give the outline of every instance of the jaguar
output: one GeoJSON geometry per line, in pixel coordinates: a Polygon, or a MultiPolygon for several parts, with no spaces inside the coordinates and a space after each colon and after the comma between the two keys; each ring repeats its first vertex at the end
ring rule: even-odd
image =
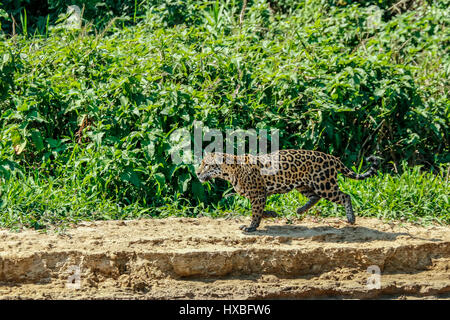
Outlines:
{"type": "Polygon", "coordinates": [[[201,183],[217,178],[229,181],[239,195],[246,197],[250,200],[252,215],[250,226],[241,226],[240,229],[246,232],[253,232],[258,228],[263,218],[278,217],[277,213],[270,211],[265,211],[267,197],[273,194],[283,194],[295,189],[309,199],[304,205],[297,209],[297,214],[302,214],[319,202],[323,198],[344,206],[348,224],[355,224],[355,217],[350,196],[340,190],[337,181],[337,174],[340,173],[344,176],[353,179],[362,180],[377,174],[378,166],[378,157],[370,156],[365,160],[371,163],[369,170],[362,174],[358,174],[346,167],[338,157],[318,151],[310,150],[299,150],[289,149],[276,151],[268,154],[260,155],[245,154],[238,155],[216,152],[205,154],[196,172],[198,178],[201,183]]]}

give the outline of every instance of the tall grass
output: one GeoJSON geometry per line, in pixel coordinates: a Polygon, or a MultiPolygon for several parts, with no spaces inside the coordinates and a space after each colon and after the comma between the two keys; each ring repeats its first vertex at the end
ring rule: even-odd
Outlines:
{"type": "MultiPolygon", "coordinates": [[[[25,176],[12,177],[0,184],[0,226],[15,229],[27,227],[39,229],[50,226],[65,227],[77,222],[87,220],[132,219],[149,217],[186,216],[194,217],[200,215],[214,217],[223,217],[231,215],[251,215],[249,200],[235,194],[230,189],[217,204],[209,206],[202,205],[192,206],[187,199],[180,198],[166,202],[166,204],[158,207],[150,206],[144,200],[131,202],[126,199],[119,200],[110,194],[99,190],[88,192],[90,180],[67,172],[55,178],[50,178],[35,171],[25,176]]],[[[448,172],[442,171],[438,174],[420,171],[420,167],[410,168],[405,166],[402,175],[393,175],[382,173],[377,176],[361,181],[339,178],[340,189],[351,195],[356,216],[374,217],[386,220],[399,220],[424,224],[433,223],[450,224],[450,193],[448,172]]],[[[308,200],[296,191],[287,194],[270,196],[267,203],[267,210],[275,210],[282,217],[290,218],[294,217],[301,218],[295,211],[308,200]]],[[[342,217],[345,221],[345,211],[343,207],[322,199],[317,205],[306,214],[321,217],[342,217]]]]}

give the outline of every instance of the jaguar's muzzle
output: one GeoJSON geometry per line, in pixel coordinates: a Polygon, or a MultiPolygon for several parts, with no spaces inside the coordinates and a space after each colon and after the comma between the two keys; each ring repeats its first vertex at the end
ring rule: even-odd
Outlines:
{"type": "Polygon", "coordinates": [[[198,175],[198,177],[199,181],[203,183],[208,181],[212,179],[212,177],[207,173],[203,174],[198,175]]]}

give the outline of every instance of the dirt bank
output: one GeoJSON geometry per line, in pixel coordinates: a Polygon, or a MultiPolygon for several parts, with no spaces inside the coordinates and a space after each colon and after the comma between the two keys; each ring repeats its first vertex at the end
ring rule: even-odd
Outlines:
{"type": "Polygon", "coordinates": [[[259,232],[244,234],[238,227],[249,222],[249,217],[238,220],[211,219],[207,218],[189,219],[170,218],[159,220],[110,221],[83,223],[62,233],[49,232],[45,233],[28,230],[18,233],[0,229],[0,299],[30,298],[47,299],[237,299],[298,298],[450,298],[450,227],[437,226],[421,227],[403,223],[384,223],[380,220],[359,218],[355,226],[349,226],[341,219],[331,218],[318,221],[309,218],[287,225],[285,219],[264,221],[259,232]],[[369,267],[376,272],[379,267],[380,275],[367,273],[369,267]]]}

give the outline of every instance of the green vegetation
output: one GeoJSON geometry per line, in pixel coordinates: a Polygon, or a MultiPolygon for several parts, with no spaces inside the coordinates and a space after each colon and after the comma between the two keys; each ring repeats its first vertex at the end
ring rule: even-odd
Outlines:
{"type": "MultiPolygon", "coordinates": [[[[249,207],[245,200],[236,196],[221,198],[231,192],[227,183],[199,184],[192,164],[172,164],[170,133],[181,127],[193,133],[193,121],[202,121],[206,127],[221,129],[279,128],[281,148],[300,148],[320,150],[339,156],[348,166],[359,165],[366,155],[375,154],[384,158],[381,176],[361,182],[341,180],[342,189],[352,193],[358,215],[424,221],[450,222],[448,174],[450,105],[449,99],[450,73],[448,1],[362,1],[357,4],[344,1],[249,1],[243,10],[242,1],[107,1],[100,7],[96,1],[46,1],[45,12],[38,12],[32,1],[2,1],[0,9],[0,108],[0,226],[44,228],[48,225],[91,219],[121,219],[153,216],[205,214],[215,216],[249,207]],[[82,28],[66,28],[64,12],[69,4],[84,4],[82,28]]],[[[271,197],[269,204],[274,210],[289,215],[302,199],[297,193],[271,197]]],[[[317,208],[323,216],[344,214],[344,210],[322,200],[317,208]]]]}

